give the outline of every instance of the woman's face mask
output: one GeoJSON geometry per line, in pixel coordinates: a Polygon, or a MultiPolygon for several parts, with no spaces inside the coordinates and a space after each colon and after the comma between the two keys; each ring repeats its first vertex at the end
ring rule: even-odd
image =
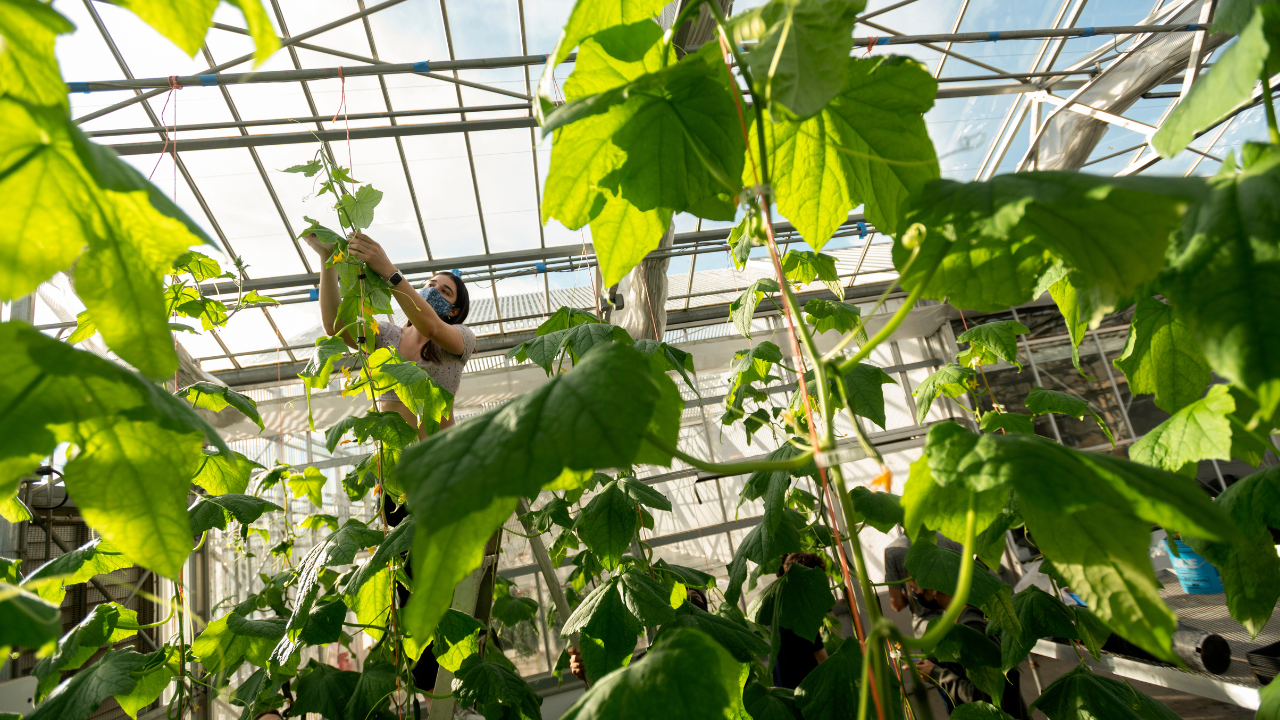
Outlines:
{"type": "Polygon", "coordinates": [[[453,306],[434,286],[427,286],[421,291],[421,295],[442,320],[448,321],[453,306]]]}

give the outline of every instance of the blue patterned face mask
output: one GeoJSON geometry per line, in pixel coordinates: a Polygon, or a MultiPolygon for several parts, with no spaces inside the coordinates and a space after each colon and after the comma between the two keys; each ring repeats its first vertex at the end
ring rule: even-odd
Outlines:
{"type": "Polygon", "coordinates": [[[426,286],[420,293],[423,298],[432,308],[442,320],[448,321],[453,306],[434,286],[426,286]]]}

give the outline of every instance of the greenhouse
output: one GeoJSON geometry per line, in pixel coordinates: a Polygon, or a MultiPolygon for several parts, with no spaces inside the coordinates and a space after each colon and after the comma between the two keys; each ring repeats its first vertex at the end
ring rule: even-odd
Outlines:
{"type": "Polygon", "coordinates": [[[1280,720],[1280,222],[1280,1],[1235,0],[0,0],[0,207],[10,229],[0,244],[0,719],[651,720],[1280,720]]]}

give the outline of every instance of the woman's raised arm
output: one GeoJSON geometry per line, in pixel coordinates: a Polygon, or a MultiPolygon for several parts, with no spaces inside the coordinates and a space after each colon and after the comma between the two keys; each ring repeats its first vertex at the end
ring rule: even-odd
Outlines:
{"type": "MultiPolygon", "coordinates": [[[[455,355],[462,355],[464,351],[463,337],[457,327],[443,321],[407,280],[402,278],[392,288],[392,293],[410,322],[424,337],[435,342],[446,351],[455,355]]],[[[348,246],[352,255],[366,262],[371,270],[383,278],[388,280],[399,271],[389,259],[381,245],[363,233],[355,233],[348,246]]]]}
{"type": "MultiPolygon", "coordinates": [[[[319,298],[323,326],[326,334],[331,336],[335,334],[337,311],[341,300],[337,272],[334,267],[324,267],[334,248],[334,243],[322,243],[316,234],[312,233],[303,238],[321,259],[319,298]]],[[[343,332],[341,337],[348,346],[355,350],[357,344],[349,332],[343,332]]]]}

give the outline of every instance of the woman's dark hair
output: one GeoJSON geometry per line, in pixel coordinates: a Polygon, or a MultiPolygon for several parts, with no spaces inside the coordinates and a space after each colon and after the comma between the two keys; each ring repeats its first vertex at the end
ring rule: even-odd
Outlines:
{"type": "Polygon", "coordinates": [[[792,565],[797,563],[811,569],[821,569],[825,571],[826,567],[826,560],[820,555],[814,553],[804,552],[795,552],[784,557],[783,563],[776,573],[777,577],[781,577],[789,570],[792,565]]]}
{"type": "MultiPolygon", "coordinates": [[[[453,305],[458,311],[456,315],[452,315],[444,320],[451,325],[462,324],[466,319],[469,313],[469,292],[464,281],[459,276],[452,273],[439,273],[448,277],[453,283],[456,290],[456,295],[453,305]]],[[[441,361],[440,353],[441,349],[438,344],[429,339],[423,346],[420,353],[422,361],[439,365],[441,361]]]]}

